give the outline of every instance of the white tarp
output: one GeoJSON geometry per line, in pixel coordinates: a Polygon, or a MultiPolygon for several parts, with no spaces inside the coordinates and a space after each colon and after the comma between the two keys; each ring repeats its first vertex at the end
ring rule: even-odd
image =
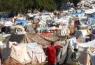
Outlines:
{"type": "Polygon", "coordinates": [[[88,9],[90,10],[85,10],[85,12],[86,14],[90,14],[95,13],[95,9],[88,9]]]}
{"type": "Polygon", "coordinates": [[[36,58],[38,60],[38,64],[39,63],[45,62],[46,58],[44,51],[43,52],[42,46],[41,46],[36,43],[30,43],[32,44],[28,44],[27,49],[28,53],[34,62],[36,58]]]}
{"type": "Polygon", "coordinates": [[[30,62],[34,63],[38,63],[36,62],[40,63],[45,62],[46,58],[45,54],[41,46],[40,46],[36,43],[30,43],[28,44],[24,44],[12,45],[11,48],[12,52],[11,50],[11,57],[19,62],[23,64],[26,64],[30,62]]]}
{"type": "Polygon", "coordinates": [[[11,53],[11,57],[21,63],[24,64],[31,62],[31,59],[27,53],[26,46],[26,44],[22,44],[15,46],[13,45],[11,49],[12,49],[11,53]]]}
{"type": "Polygon", "coordinates": [[[45,21],[46,23],[46,20],[52,20],[52,18],[49,14],[47,15],[43,15],[41,16],[41,20],[45,21]]]}
{"type": "Polygon", "coordinates": [[[32,13],[28,13],[26,14],[30,17],[33,17],[33,14],[32,13]]]}
{"type": "Polygon", "coordinates": [[[84,43],[78,43],[78,46],[83,47],[88,47],[86,48],[90,47],[94,47],[95,49],[95,40],[92,40],[92,41],[84,43]]]}
{"type": "MultiPolygon", "coordinates": [[[[92,53],[91,50],[89,48],[95,48],[95,40],[93,40],[91,41],[86,43],[82,43],[78,44],[80,46],[78,47],[88,48],[89,49],[89,52],[88,53],[90,54],[90,58],[87,58],[87,60],[91,59],[92,65],[95,65],[95,51],[94,49],[92,53]]],[[[85,52],[85,51],[84,50],[84,52],[85,52]]]]}

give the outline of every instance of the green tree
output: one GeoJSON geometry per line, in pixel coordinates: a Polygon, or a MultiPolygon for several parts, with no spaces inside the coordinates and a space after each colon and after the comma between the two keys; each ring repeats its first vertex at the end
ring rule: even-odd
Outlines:
{"type": "Polygon", "coordinates": [[[54,0],[36,0],[34,1],[35,4],[34,4],[35,8],[40,9],[41,10],[42,9],[48,10],[50,11],[56,9],[56,5],[54,0]],[[36,5],[35,5],[36,4],[36,5]]]}
{"type": "Polygon", "coordinates": [[[65,3],[69,1],[75,3],[75,5],[81,0],[0,0],[0,11],[9,11],[20,12],[18,11],[25,12],[27,10],[31,9],[35,10],[33,9],[43,10],[43,9],[51,11],[56,9],[60,9],[60,7],[61,7],[63,3],[65,3]]]}
{"type": "Polygon", "coordinates": [[[24,11],[30,9],[39,9],[42,10],[40,9],[52,10],[56,9],[56,5],[54,1],[55,0],[0,0],[0,11],[24,11]]]}

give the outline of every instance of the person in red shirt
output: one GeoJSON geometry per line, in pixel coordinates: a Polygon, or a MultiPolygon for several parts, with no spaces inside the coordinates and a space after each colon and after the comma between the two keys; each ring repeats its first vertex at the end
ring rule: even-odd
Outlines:
{"type": "Polygon", "coordinates": [[[47,47],[47,53],[48,65],[56,65],[57,61],[57,50],[61,48],[63,46],[59,45],[56,45],[55,47],[54,42],[51,42],[50,46],[47,47]]]}

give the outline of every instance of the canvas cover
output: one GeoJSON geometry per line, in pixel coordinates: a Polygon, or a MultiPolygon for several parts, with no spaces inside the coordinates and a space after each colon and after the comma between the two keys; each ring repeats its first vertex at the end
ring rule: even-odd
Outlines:
{"type": "Polygon", "coordinates": [[[34,63],[38,63],[36,62],[40,63],[45,62],[46,57],[42,48],[42,47],[35,43],[32,44],[32,43],[28,44],[20,44],[15,46],[14,44],[11,48],[11,57],[22,64],[26,64],[30,62],[34,63]]]}
{"type": "Polygon", "coordinates": [[[19,62],[23,64],[25,64],[31,62],[31,60],[28,54],[27,55],[26,44],[21,44],[17,46],[15,46],[13,45],[11,49],[12,49],[11,53],[11,57],[18,61],[19,62]]]}

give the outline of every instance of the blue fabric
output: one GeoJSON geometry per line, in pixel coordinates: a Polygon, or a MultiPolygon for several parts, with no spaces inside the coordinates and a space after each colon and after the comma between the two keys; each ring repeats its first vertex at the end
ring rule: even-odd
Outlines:
{"type": "Polygon", "coordinates": [[[79,16],[77,17],[83,16],[86,14],[84,13],[80,13],[82,12],[78,13],[74,13],[71,15],[75,16],[79,16]]]}
{"type": "Polygon", "coordinates": [[[90,17],[87,22],[86,24],[89,25],[94,25],[95,23],[95,17],[90,17]]]}
{"type": "Polygon", "coordinates": [[[27,20],[21,20],[17,19],[16,22],[16,24],[20,25],[25,26],[28,24],[27,20]]]}

